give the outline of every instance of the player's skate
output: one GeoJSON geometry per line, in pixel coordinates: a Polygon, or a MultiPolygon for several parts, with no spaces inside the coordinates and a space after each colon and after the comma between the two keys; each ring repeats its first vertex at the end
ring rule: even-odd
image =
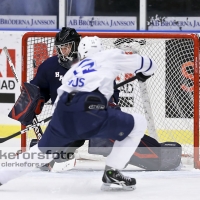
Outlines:
{"type": "Polygon", "coordinates": [[[134,190],[136,187],[136,180],[133,178],[125,176],[118,171],[119,170],[113,169],[109,169],[104,171],[104,174],[102,178],[103,184],[101,188],[101,190],[112,190],[113,187],[111,185],[113,184],[119,186],[121,186],[116,188],[121,188],[125,190],[134,190]]]}

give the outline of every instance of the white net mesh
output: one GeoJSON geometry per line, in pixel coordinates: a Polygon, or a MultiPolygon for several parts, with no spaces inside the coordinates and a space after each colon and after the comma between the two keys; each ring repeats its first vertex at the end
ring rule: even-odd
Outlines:
{"type": "MultiPolygon", "coordinates": [[[[154,75],[154,76],[147,80],[147,89],[157,136],[159,142],[171,141],[180,143],[183,147],[183,154],[191,157],[193,156],[194,122],[193,116],[194,102],[194,41],[190,39],[149,38],[107,38],[101,38],[104,49],[117,48],[123,48],[128,53],[137,52],[142,55],[147,55],[157,63],[158,69],[154,75]]],[[[54,48],[54,38],[47,37],[32,37],[28,38],[27,47],[27,55],[23,58],[27,59],[27,81],[29,81],[33,78],[38,66],[47,58],[55,53],[54,48]]],[[[138,81],[133,81],[119,88],[120,90],[120,99],[119,104],[122,110],[129,113],[135,112],[144,114],[143,105],[138,81]]],[[[51,102],[48,102],[44,107],[42,112],[38,117],[39,120],[44,119],[51,115],[51,102]]],[[[116,79],[117,84],[133,76],[130,74],[120,74],[116,79]]],[[[29,131],[27,134],[27,145],[29,145],[31,139],[36,137],[33,131],[29,131]]],[[[82,148],[83,152],[88,148],[82,148]]]]}

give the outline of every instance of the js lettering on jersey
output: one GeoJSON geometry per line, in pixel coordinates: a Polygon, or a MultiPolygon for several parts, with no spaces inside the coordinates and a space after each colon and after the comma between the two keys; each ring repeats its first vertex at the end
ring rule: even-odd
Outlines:
{"type": "Polygon", "coordinates": [[[76,87],[83,87],[84,85],[84,83],[85,79],[83,78],[75,78],[74,80],[70,80],[68,84],[69,86],[76,87]]]}
{"type": "MultiPolygon", "coordinates": [[[[74,76],[76,76],[82,74],[82,75],[90,73],[97,71],[95,68],[96,66],[94,63],[94,61],[90,59],[84,59],[78,66],[78,68],[73,72],[74,76]]],[[[83,87],[84,85],[85,78],[75,77],[75,78],[69,81],[68,85],[74,87],[83,87]]]]}

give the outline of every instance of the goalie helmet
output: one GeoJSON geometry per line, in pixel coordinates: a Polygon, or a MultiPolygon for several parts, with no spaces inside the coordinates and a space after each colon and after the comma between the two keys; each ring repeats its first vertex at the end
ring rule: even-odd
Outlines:
{"type": "Polygon", "coordinates": [[[93,54],[101,51],[102,49],[102,44],[100,38],[96,36],[92,37],[89,37],[87,36],[83,38],[80,42],[78,49],[79,57],[81,60],[89,56],[93,55],[93,54]]]}
{"type": "Polygon", "coordinates": [[[64,67],[68,68],[69,64],[65,64],[69,61],[73,61],[73,60],[78,58],[78,47],[80,40],[80,36],[76,31],[75,29],[67,27],[63,27],[61,31],[56,34],[55,41],[55,45],[57,53],[59,59],[59,63],[64,67]]]}

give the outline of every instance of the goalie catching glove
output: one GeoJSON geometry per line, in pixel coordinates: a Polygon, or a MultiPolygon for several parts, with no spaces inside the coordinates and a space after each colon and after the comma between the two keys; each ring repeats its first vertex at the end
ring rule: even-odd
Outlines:
{"type": "Polygon", "coordinates": [[[40,96],[40,88],[35,85],[28,83],[25,82],[22,87],[21,89],[21,93],[12,109],[8,115],[11,118],[21,122],[21,124],[25,125],[26,126],[30,124],[32,124],[33,118],[34,120],[35,115],[39,115],[41,112],[45,102],[44,98],[40,96]]]}

